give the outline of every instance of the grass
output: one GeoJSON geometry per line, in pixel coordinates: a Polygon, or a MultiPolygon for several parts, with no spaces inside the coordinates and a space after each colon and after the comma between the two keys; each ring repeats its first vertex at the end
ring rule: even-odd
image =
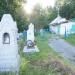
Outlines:
{"type": "MultiPolygon", "coordinates": [[[[40,52],[36,53],[23,53],[23,50],[25,43],[24,39],[21,39],[19,42],[19,52],[21,59],[20,69],[19,74],[20,75],[75,75],[75,74],[73,74],[72,68],[73,69],[74,69],[72,65],[68,63],[69,62],[60,56],[62,55],[60,55],[53,50],[48,46],[48,40],[49,40],[51,36],[50,33],[45,33],[44,37],[38,36],[40,35],[36,36],[36,42],[38,49],[39,47],[40,52]]],[[[6,73],[8,74],[5,73],[1,75],[15,75],[17,74],[6,73]]]]}
{"type": "Polygon", "coordinates": [[[22,39],[20,42],[20,51],[19,52],[21,56],[21,62],[22,62],[20,67],[20,71],[19,74],[22,75],[73,75],[73,73],[71,69],[71,65],[69,64],[68,64],[67,60],[63,59],[60,55],[52,50],[48,45],[48,40],[51,36],[49,33],[44,35],[46,36],[43,38],[42,38],[39,36],[36,37],[36,43],[40,51],[41,52],[35,53],[23,53],[24,42],[22,39]]]}
{"type": "Polygon", "coordinates": [[[68,38],[65,38],[66,41],[75,46],[75,34],[71,34],[71,36],[70,34],[68,38]]]}

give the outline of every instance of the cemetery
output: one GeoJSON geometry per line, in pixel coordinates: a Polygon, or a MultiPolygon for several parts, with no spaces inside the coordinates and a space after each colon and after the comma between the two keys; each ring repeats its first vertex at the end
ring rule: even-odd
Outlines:
{"type": "Polygon", "coordinates": [[[75,7],[75,2],[74,0],[68,1],[70,3],[67,3],[67,0],[60,0],[62,1],[57,0],[53,0],[54,4],[54,6],[50,5],[53,3],[49,0],[43,0],[45,1],[39,0],[1,0],[0,3],[0,75],[75,75],[75,13],[74,15],[75,11],[74,5],[75,7]]]}
{"type": "MultiPolygon", "coordinates": [[[[0,25],[2,29],[0,29],[1,33],[0,31],[0,75],[6,75],[4,74],[14,75],[18,74],[19,75],[35,75],[35,71],[37,75],[38,73],[39,75],[44,74],[44,75],[48,73],[48,71],[53,69],[56,67],[51,68],[53,67],[47,67],[48,64],[52,66],[53,65],[57,64],[57,69],[60,70],[58,67],[60,64],[60,68],[61,68],[63,73],[67,73],[64,71],[64,67],[65,69],[66,67],[68,68],[71,66],[67,67],[63,66],[63,63],[65,66],[67,62],[68,66],[70,64],[65,60],[62,58],[61,60],[61,56],[57,53],[52,50],[48,45],[48,40],[51,36],[52,35],[48,32],[43,31],[43,29],[40,30],[40,35],[39,35],[35,37],[34,36],[34,25],[31,23],[30,22],[29,29],[28,31],[27,29],[27,38],[25,38],[25,42],[22,38],[17,41],[17,38],[19,38],[18,35],[17,30],[18,32],[17,25],[16,21],[13,21],[12,15],[8,14],[4,14],[0,23],[0,25]],[[25,45],[27,45],[27,49],[25,50],[30,50],[25,52],[24,49],[26,40],[29,43],[25,45]],[[36,46],[31,44],[34,44],[34,38],[37,42],[36,41],[36,45],[38,49],[37,49],[33,46],[36,46]],[[39,51],[35,51],[37,50],[39,49],[39,51]],[[63,67],[63,68],[61,67],[62,65],[63,67]],[[33,69],[30,68],[34,67],[33,68],[33,69]],[[9,28],[7,27],[10,26],[9,28]],[[37,68],[38,66],[38,70],[37,68]],[[47,73],[46,71],[47,69],[47,73]],[[4,26],[5,25],[7,26],[4,26]],[[33,49],[34,48],[36,49],[33,49]],[[58,60],[55,60],[56,59],[58,60]]],[[[56,73],[58,74],[57,70],[55,70],[53,74],[57,74],[56,73]]],[[[72,72],[71,68],[69,71],[68,69],[68,72],[72,72]]],[[[67,69],[66,70],[67,72],[67,69]]]]}

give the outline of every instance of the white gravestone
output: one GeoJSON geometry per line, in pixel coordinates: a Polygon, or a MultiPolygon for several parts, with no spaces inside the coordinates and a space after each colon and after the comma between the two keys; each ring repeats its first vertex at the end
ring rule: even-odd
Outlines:
{"type": "Polygon", "coordinates": [[[30,24],[27,31],[27,46],[25,46],[23,52],[39,52],[39,51],[36,45],[35,46],[35,42],[34,29],[34,24],[30,23],[30,24]]]}
{"type": "Polygon", "coordinates": [[[31,40],[33,43],[35,39],[34,36],[34,25],[31,23],[28,28],[27,33],[27,41],[30,40],[31,40]]]}
{"type": "Polygon", "coordinates": [[[0,71],[18,71],[19,69],[19,60],[18,47],[17,40],[17,36],[18,32],[17,34],[18,31],[17,26],[15,21],[13,21],[13,19],[11,15],[9,14],[4,14],[1,20],[0,25],[0,71]]]}

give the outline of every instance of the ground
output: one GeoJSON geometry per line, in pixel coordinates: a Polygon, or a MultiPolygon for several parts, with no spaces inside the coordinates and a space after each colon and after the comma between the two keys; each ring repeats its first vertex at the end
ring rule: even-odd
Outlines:
{"type": "MultiPolygon", "coordinates": [[[[50,45],[52,49],[59,53],[72,64],[74,64],[75,66],[75,46],[73,46],[64,40],[65,39],[57,38],[58,39],[54,38],[53,40],[53,38],[49,40],[49,47],[50,45]]],[[[67,39],[68,39],[68,38],[67,37],[67,39]]]]}
{"type": "Polygon", "coordinates": [[[49,47],[48,44],[48,40],[51,36],[50,33],[46,33],[44,36],[44,37],[37,36],[36,39],[36,43],[40,51],[39,53],[32,53],[28,54],[30,53],[26,54],[28,53],[23,53],[23,49],[22,49],[24,45],[24,43],[22,39],[20,42],[20,48],[21,46],[20,50],[21,60],[22,58],[21,62],[22,61],[20,69],[20,75],[36,75],[34,74],[39,75],[74,75],[74,71],[73,73],[74,69],[73,71],[74,68],[71,64],[67,63],[69,62],[60,56],[62,55],[60,55],[49,47]]]}
{"type": "MultiPolygon", "coordinates": [[[[75,67],[72,65],[66,60],[62,57],[61,56],[60,54],[51,49],[52,48],[48,46],[49,40],[51,36],[51,34],[50,33],[46,33],[46,35],[45,33],[43,37],[42,37],[38,35],[37,37],[36,35],[36,42],[38,49],[39,47],[40,52],[36,53],[23,53],[23,49],[25,44],[25,39],[21,39],[19,42],[19,52],[21,59],[21,64],[20,68],[19,75],[75,75],[74,71],[75,67]]],[[[3,74],[0,74],[1,75],[14,75],[16,74],[10,73],[5,74],[7,73],[3,74]]]]}
{"type": "Polygon", "coordinates": [[[73,34],[69,35],[67,38],[63,38],[72,45],[75,46],[75,34],[73,34]]]}

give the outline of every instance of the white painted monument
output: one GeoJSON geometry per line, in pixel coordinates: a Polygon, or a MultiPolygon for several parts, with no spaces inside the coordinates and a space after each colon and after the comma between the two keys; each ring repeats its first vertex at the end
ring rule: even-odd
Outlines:
{"type": "Polygon", "coordinates": [[[24,48],[23,52],[39,52],[39,51],[36,45],[35,46],[35,42],[34,29],[34,24],[30,23],[30,24],[27,31],[27,44],[24,48]]]}
{"type": "Polygon", "coordinates": [[[17,36],[18,32],[17,34],[18,31],[16,22],[14,21],[13,20],[12,16],[9,14],[4,14],[1,20],[0,25],[0,71],[18,71],[19,69],[19,60],[18,47],[17,40],[17,36]]]}
{"type": "Polygon", "coordinates": [[[33,43],[35,39],[34,34],[34,25],[31,23],[28,28],[27,33],[27,41],[30,40],[31,40],[33,43]]]}

